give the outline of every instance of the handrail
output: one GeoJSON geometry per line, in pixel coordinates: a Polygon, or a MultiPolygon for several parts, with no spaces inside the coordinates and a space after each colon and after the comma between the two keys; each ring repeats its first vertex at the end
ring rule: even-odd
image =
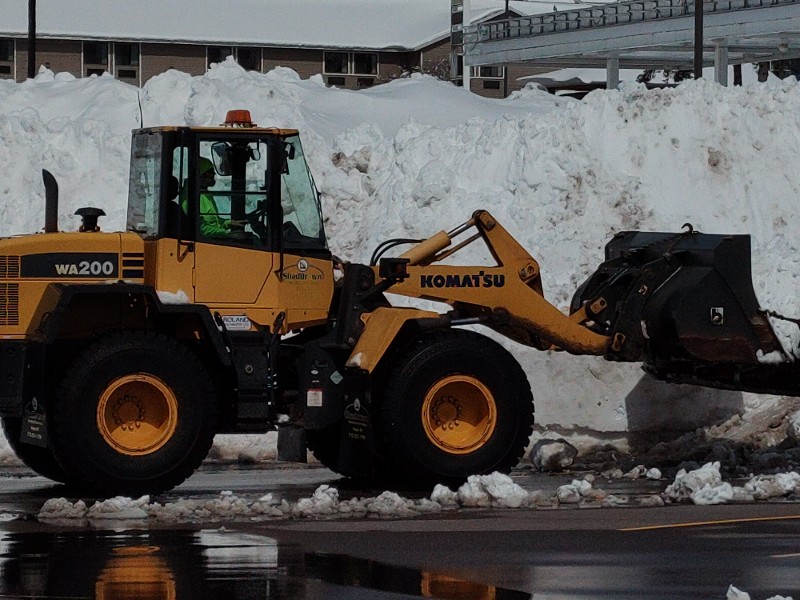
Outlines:
{"type": "MultiPolygon", "coordinates": [[[[625,2],[616,2],[601,6],[594,6],[540,14],[527,17],[519,17],[498,21],[473,25],[465,29],[465,43],[488,41],[592,28],[679,17],[694,14],[695,0],[632,0],[625,2]]],[[[708,14],[771,7],[798,3],[800,0],[703,0],[703,13],[708,14]]]]}

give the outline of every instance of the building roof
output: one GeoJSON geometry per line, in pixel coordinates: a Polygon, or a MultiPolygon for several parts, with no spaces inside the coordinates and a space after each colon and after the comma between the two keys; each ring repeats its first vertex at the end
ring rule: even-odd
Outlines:
{"type": "MultiPolygon", "coordinates": [[[[417,50],[450,35],[451,0],[111,0],[70,0],[67,8],[63,0],[37,0],[37,37],[44,38],[214,44],[221,45],[248,45],[305,48],[338,48],[384,50],[417,50]]],[[[5,0],[0,28],[0,36],[25,37],[28,30],[28,3],[24,0],[5,0]]],[[[505,0],[470,0],[471,22],[478,22],[504,13],[505,0]]],[[[554,6],[575,6],[574,2],[510,1],[510,8],[522,16],[552,11],[554,6]]]]}

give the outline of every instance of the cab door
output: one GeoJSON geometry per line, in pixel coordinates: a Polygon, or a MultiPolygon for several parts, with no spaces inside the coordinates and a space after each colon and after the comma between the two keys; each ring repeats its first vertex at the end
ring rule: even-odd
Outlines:
{"type": "Polygon", "coordinates": [[[195,230],[194,267],[194,288],[195,302],[228,308],[253,306],[273,269],[273,258],[266,212],[268,189],[267,153],[265,143],[256,138],[242,139],[202,139],[198,141],[195,181],[199,182],[192,198],[195,230]],[[208,168],[208,160],[213,166],[213,173],[199,171],[208,168]]]}

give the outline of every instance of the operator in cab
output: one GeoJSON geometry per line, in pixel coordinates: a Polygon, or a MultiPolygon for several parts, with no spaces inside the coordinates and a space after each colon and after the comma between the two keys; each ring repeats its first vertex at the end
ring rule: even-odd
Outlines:
{"type": "MultiPolygon", "coordinates": [[[[225,219],[221,217],[213,194],[209,189],[216,184],[216,175],[212,161],[204,157],[199,157],[200,187],[199,208],[200,222],[200,231],[203,236],[220,237],[238,233],[242,231],[247,222],[246,220],[237,220],[225,219]]],[[[184,213],[188,215],[188,190],[183,190],[181,204],[184,213]]]]}

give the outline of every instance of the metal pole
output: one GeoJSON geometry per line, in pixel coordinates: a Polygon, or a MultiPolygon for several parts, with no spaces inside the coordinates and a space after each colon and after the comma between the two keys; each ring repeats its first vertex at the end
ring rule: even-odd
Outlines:
{"type": "Polygon", "coordinates": [[[704,8],[703,6],[704,0],[694,0],[695,5],[694,36],[694,76],[696,80],[702,78],[703,60],[703,16],[704,8]]]}
{"type": "Polygon", "coordinates": [[[28,78],[33,79],[36,75],[36,0],[28,0],[29,17],[28,46],[28,78]]]}
{"type": "MultiPolygon", "coordinates": [[[[467,44],[466,46],[466,40],[463,48],[462,63],[462,85],[467,91],[471,91],[471,66],[466,65],[467,44]]],[[[463,25],[465,32],[471,21],[470,6],[470,0],[463,0],[463,25]]]]}

